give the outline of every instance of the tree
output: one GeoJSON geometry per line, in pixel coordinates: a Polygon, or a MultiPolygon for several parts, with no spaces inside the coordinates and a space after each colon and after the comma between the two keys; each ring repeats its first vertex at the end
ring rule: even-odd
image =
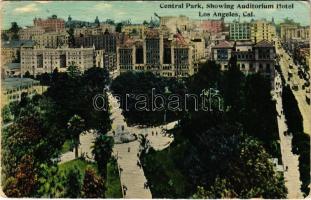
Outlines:
{"type": "Polygon", "coordinates": [[[31,78],[33,76],[31,76],[29,71],[26,71],[24,75],[24,78],[31,78]]]}
{"type": "Polygon", "coordinates": [[[106,135],[100,134],[96,139],[93,146],[92,147],[92,152],[97,163],[98,169],[98,170],[104,178],[108,178],[106,177],[107,167],[107,163],[108,163],[111,156],[112,150],[114,143],[113,138],[106,135]]]}
{"type": "Polygon", "coordinates": [[[108,19],[107,18],[106,23],[111,25],[115,25],[115,24],[114,20],[110,19],[108,19]]]}
{"type": "Polygon", "coordinates": [[[82,176],[80,172],[76,166],[73,168],[71,168],[67,174],[66,185],[65,197],[68,198],[79,198],[80,196],[82,185],[82,176]]]}
{"type": "Polygon", "coordinates": [[[85,171],[85,174],[83,182],[82,193],[82,197],[85,198],[104,198],[105,194],[105,188],[104,181],[100,176],[96,175],[96,173],[94,169],[88,167],[85,171]]]}
{"type": "Polygon", "coordinates": [[[75,158],[78,158],[78,147],[80,143],[80,138],[79,140],[80,135],[85,129],[85,120],[80,117],[81,116],[75,115],[71,117],[67,124],[67,127],[71,137],[73,139],[75,148],[75,158]]]}
{"type": "Polygon", "coordinates": [[[139,134],[138,138],[140,143],[140,147],[142,154],[143,154],[147,153],[149,148],[150,148],[150,144],[149,140],[148,140],[146,135],[140,134],[139,134]]]}
{"type": "Polygon", "coordinates": [[[8,37],[7,33],[3,33],[1,36],[2,40],[4,41],[8,41],[9,39],[9,35],[8,37]]]}
{"type": "Polygon", "coordinates": [[[79,68],[77,68],[79,67],[75,65],[71,65],[67,68],[67,72],[70,77],[73,78],[79,77],[81,74],[81,72],[79,68]]]}
{"type": "Polygon", "coordinates": [[[94,22],[98,27],[100,24],[98,17],[97,15],[96,18],[94,22]]]}
{"type": "Polygon", "coordinates": [[[121,33],[123,25],[123,23],[119,22],[121,23],[117,23],[116,28],[116,32],[117,32],[121,33]]]}
{"type": "Polygon", "coordinates": [[[75,41],[74,32],[74,28],[70,27],[68,31],[67,32],[69,36],[68,39],[68,43],[70,47],[75,47],[75,41]]]}
{"type": "Polygon", "coordinates": [[[11,111],[10,109],[10,105],[5,105],[2,109],[2,114],[1,112],[2,118],[3,123],[7,123],[13,120],[13,116],[11,111]]]}
{"type": "Polygon", "coordinates": [[[36,179],[37,175],[35,169],[36,171],[34,160],[31,156],[27,155],[25,155],[21,160],[21,161],[17,168],[16,177],[16,187],[20,193],[21,195],[21,197],[28,197],[32,196],[35,191],[36,181],[36,179]]]}
{"type": "Polygon", "coordinates": [[[20,28],[16,22],[12,22],[11,24],[11,28],[9,30],[10,33],[12,33],[12,38],[10,39],[14,40],[18,40],[19,38],[18,31],[19,33],[20,28]]]}
{"type": "Polygon", "coordinates": [[[50,167],[43,163],[40,167],[40,172],[38,180],[39,182],[38,186],[39,184],[38,194],[40,197],[51,198],[57,198],[64,197],[64,185],[65,177],[63,173],[59,171],[58,166],[52,166],[50,167]]]}
{"type": "Polygon", "coordinates": [[[6,195],[7,197],[16,198],[21,197],[21,194],[17,187],[17,182],[16,178],[12,177],[9,177],[5,182],[3,187],[3,191],[6,195]]]}

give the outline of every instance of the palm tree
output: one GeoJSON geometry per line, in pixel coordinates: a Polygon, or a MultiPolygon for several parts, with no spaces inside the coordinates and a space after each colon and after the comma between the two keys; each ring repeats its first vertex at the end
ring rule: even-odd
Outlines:
{"type": "Polygon", "coordinates": [[[108,162],[110,158],[112,153],[112,149],[114,144],[113,138],[109,136],[101,134],[96,139],[93,146],[92,147],[92,154],[94,155],[94,159],[95,159],[98,165],[98,170],[105,179],[106,179],[106,167],[108,162]]]}
{"type": "Polygon", "coordinates": [[[139,133],[138,139],[139,137],[140,147],[141,153],[147,153],[150,147],[150,143],[149,140],[148,140],[146,135],[140,134],[139,133]]]}
{"type": "Polygon", "coordinates": [[[71,137],[73,139],[75,148],[75,158],[78,158],[78,147],[80,143],[79,137],[81,133],[85,130],[85,120],[78,115],[75,115],[71,117],[67,124],[67,127],[71,137]]]}

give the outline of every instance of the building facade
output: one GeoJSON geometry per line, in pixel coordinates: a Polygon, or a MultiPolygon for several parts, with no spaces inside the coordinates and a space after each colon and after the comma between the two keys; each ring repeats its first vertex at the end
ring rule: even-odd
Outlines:
{"type": "Polygon", "coordinates": [[[96,50],[105,50],[106,53],[116,53],[116,48],[118,36],[116,33],[112,33],[106,32],[103,34],[97,35],[79,36],[75,37],[75,47],[79,48],[80,47],[84,47],[88,48],[93,47],[94,44],[96,50]]]}
{"type": "Polygon", "coordinates": [[[210,32],[215,34],[216,33],[222,32],[224,29],[224,19],[214,20],[216,19],[213,19],[209,20],[202,20],[200,24],[200,28],[204,31],[206,32],[210,32]]]}
{"type": "Polygon", "coordinates": [[[47,19],[37,18],[36,17],[33,21],[35,27],[40,27],[44,28],[46,32],[54,32],[63,31],[65,28],[65,21],[62,19],[56,17],[58,16],[55,15],[53,15],[47,19]]]}
{"type": "Polygon", "coordinates": [[[46,33],[38,35],[32,37],[32,39],[35,43],[35,45],[39,48],[56,48],[69,45],[68,44],[68,40],[69,36],[66,32],[56,33],[58,32],[50,32],[46,33]]]}
{"type": "Polygon", "coordinates": [[[226,41],[221,43],[217,45],[212,48],[213,56],[212,58],[220,65],[222,70],[228,70],[228,63],[231,57],[234,56],[237,58],[237,65],[240,69],[240,70],[246,74],[259,72],[260,73],[267,76],[274,77],[275,59],[276,54],[273,44],[266,40],[263,40],[255,44],[248,42],[234,42],[236,43],[226,41]]]}
{"type": "Polygon", "coordinates": [[[55,49],[49,48],[21,48],[21,73],[24,74],[28,71],[30,74],[35,76],[39,74],[46,73],[52,73],[55,68],[62,72],[66,71],[68,66],[73,65],[78,66],[81,71],[84,71],[92,67],[99,67],[103,66],[103,62],[101,58],[103,58],[103,53],[95,50],[95,48],[59,48],[55,49]]]}
{"type": "MultiPolygon", "coordinates": [[[[129,38],[123,43],[117,46],[117,66],[121,73],[128,71],[150,71],[157,75],[169,77],[186,77],[194,74],[194,64],[193,59],[194,49],[194,45],[185,41],[180,34],[176,34],[174,38],[170,38],[162,34],[159,30],[152,29],[146,31],[142,40],[134,40],[129,38]]],[[[203,41],[197,41],[198,43],[203,41]]],[[[196,45],[200,46],[199,44],[196,45]]]]}
{"type": "Polygon", "coordinates": [[[268,40],[266,41],[272,42],[273,38],[276,36],[276,30],[274,25],[270,23],[265,20],[257,20],[252,22],[251,23],[251,41],[255,43],[259,42],[263,40],[268,40]]]}
{"type": "Polygon", "coordinates": [[[19,35],[21,40],[31,40],[34,36],[38,36],[43,34],[45,33],[45,29],[41,27],[37,26],[33,26],[29,27],[22,29],[19,31],[19,35]]]}
{"type": "Polygon", "coordinates": [[[293,23],[281,23],[280,28],[280,35],[282,40],[285,41],[292,40],[292,39],[296,40],[309,41],[310,26],[301,26],[297,23],[291,22],[293,23]]]}
{"type": "Polygon", "coordinates": [[[241,22],[235,21],[229,24],[229,34],[230,40],[236,41],[243,40],[250,40],[251,38],[251,24],[247,22],[241,22]]]}

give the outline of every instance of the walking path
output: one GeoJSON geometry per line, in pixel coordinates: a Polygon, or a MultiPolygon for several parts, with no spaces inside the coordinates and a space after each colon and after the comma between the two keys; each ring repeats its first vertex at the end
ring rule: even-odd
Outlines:
{"type": "Polygon", "coordinates": [[[292,136],[288,134],[285,135],[284,132],[287,131],[287,126],[285,121],[285,117],[283,112],[283,108],[281,96],[282,89],[280,76],[277,73],[275,80],[275,94],[274,98],[275,98],[277,103],[276,105],[276,109],[279,116],[277,117],[279,133],[281,150],[283,166],[284,166],[284,171],[285,185],[288,189],[288,193],[287,198],[293,199],[304,198],[300,189],[301,185],[298,163],[299,165],[298,156],[292,153],[292,136]]]}
{"type": "MultiPolygon", "coordinates": [[[[91,152],[92,151],[91,147],[93,144],[94,139],[95,141],[96,134],[91,130],[82,135],[81,133],[80,138],[80,143],[78,151],[79,155],[84,155],[86,158],[86,160],[94,160],[93,156],[91,152]]],[[[61,155],[59,164],[61,164],[75,159],[75,155],[74,151],[69,151],[61,155]]]]}
{"type": "MultiPolygon", "coordinates": [[[[120,166],[120,174],[121,184],[126,187],[124,198],[152,198],[149,188],[145,188],[144,185],[147,181],[143,169],[136,163],[140,162],[138,157],[139,147],[140,145],[138,140],[132,142],[121,144],[115,144],[113,150],[114,155],[117,157],[119,168],[120,166]]],[[[122,110],[119,108],[119,104],[116,99],[109,92],[109,101],[111,108],[111,117],[113,121],[112,126],[112,130],[107,134],[112,135],[112,131],[120,131],[124,126],[124,130],[126,130],[137,135],[142,134],[148,134],[147,138],[150,142],[151,146],[157,150],[165,149],[173,140],[173,138],[166,136],[162,135],[163,129],[162,127],[149,128],[129,127],[127,125],[122,114],[122,110]]],[[[177,122],[173,122],[163,127],[170,129],[174,127],[177,122]]]]}
{"type": "MultiPolygon", "coordinates": [[[[147,181],[142,168],[137,164],[140,163],[138,155],[140,145],[138,140],[132,142],[121,144],[115,144],[113,149],[113,153],[117,158],[118,164],[120,171],[120,177],[121,185],[126,187],[126,191],[124,193],[124,198],[152,198],[149,188],[145,188],[145,184],[147,181]]],[[[147,135],[147,139],[149,140],[151,146],[156,150],[161,150],[169,146],[173,139],[174,138],[165,135],[165,130],[169,130],[173,128],[177,123],[177,121],[168,124],[164,126],[157,127],[151,128],[143,128],[136,126],[132,127],[128,127],[122,114],[122,110],[119,108],[119,104],[116,98],[111,95],[111,93],[108,93],[109,99],[109,103],[111,108],[112,130],[107,134],[112,136],[114,131],[121,131],[122,127],[127,131],[131,133],[147,135]]],[[[96,136],[91,130],[85,134],[81,134],[80,138],[79,155],[84,154],[90,159],[94,159],[91,152],[91,147],[96,136]]],[[[59,164],[70,161],[75,159],[74,151],[70,152],[62,153],[59,164]]]]}

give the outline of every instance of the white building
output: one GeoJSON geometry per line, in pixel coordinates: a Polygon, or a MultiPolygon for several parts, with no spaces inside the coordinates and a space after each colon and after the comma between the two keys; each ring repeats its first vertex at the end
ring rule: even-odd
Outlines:
{"type": "Polygon", "coordinates": [[[78,66],[81,71],[84,71],[94,66],[97,67],[103,67],[103,50],[97,50],[97,52],[94,47],[92,48],[58,48],[54,49],[48,48],[21,48],[21,73],[24,74],[28,71],[32,75],[36,75],[41,74],[46,72],[51,74],[55,68],[62,72],[67,70],[67,66],[73,65],[78,66]]]}

